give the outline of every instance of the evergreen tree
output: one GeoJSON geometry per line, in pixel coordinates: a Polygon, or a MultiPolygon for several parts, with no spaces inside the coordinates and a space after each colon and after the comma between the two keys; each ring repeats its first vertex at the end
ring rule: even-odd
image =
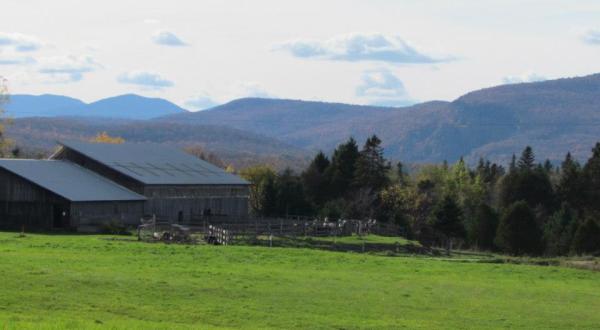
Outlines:
{"type": "Polygon", "coordinates": [[[311,211],[308,205],[301,181],[299,177],[295,175],[291,169],[287,168],[277,177],[275,186],[276,190],[276,215],[282,216],[299,215],[310,215],[311,211]]]}
{"type": "Polygon", "coordinates": [[[465,234],[465,229],[463,223],[463,215],[459,206],[453,198],[447,195],[439,202],[435,206],[431,214],[430,223],[435,231],[443,236],[446,242],[448,252],[450,251],[452,244],[452,240],[458,238],[463,238],[465,234]]]}
{"type": "Polygon", "coordinates": [[[276,179],[276,175],[268,175],[260,184],[260,207],[258,212],[258,215],[269,217],[276,216],[278,212],[277,207],[277,198],[276,179]]]}
{"type": "Polygon", "coordinates": [[[494,250],[495,248],[494,241],[499,221],[498,215],[494,209],[487,204],[481,202],[475,211],[473,224],[469,230],[469,238],[472,243],[479,248],[485,250],[494,250]]]}
{"type": "Polygon", "coordinates": [[[302,180],[308,199],[315,207],[320,208],[329,198],[329,183],[325,174],[330,164],[330,162],[323,152],[319,152],[311,162],[307,169],[302,174],[302,180]]]}
{"type": "Polygon", "coordinates": [[[544,227],[544,236],[545,250],[547,255],[556,256],[568,254],[571,248],[573,237],[577,228],[577,220],[574,213],[570,207],[565,202],[562,206],[560,210],[554,213],[544,227]]]}
{"type": "Polygon", "coordinates": [[[398,179],[398,183],[401,185],[405,185],[407,182],[407,175],[405,171],[403,163],[401,161],[398,161],[397,165],[396,163],[396,170],[398,179]]]}
{"type": "Polygon", "coordinates": [[[516,164],[516,155],[513,153],[509,167],[509,173],[514,173],[516,170],[517,169],[516,164]]]}
{"type": "Polygon", "coordinates": [[[522,171],[525,170],[530,170],[534,169],[535,163],[535,156],[531,147],[530,146],[526,146],[521,155],[518,162],[518,169],[522,171]]]}
{"type": "Polygon", "coordinates": [[[326,171],[326,175],[330,183],[331,193],[331,198],[333,199],[347,195],[355,178],[355,174],[356,164],[359,157],[358,147],[354,139],[350,138],[347,142],[339,145],[334,152],[332,157],[331,164],[326,171]]]}
{"type": "Polygon", "coordinates": [[[572,158],[571,154],[567,153],[564,161],[562,162],[559,180],[557,187],[557,195],[560,200],[579,209],[582,204],[582,196],[584,196],[584,186],[581,177],[581,168],[578,162],[572,158]]]}
{"type": "Polygon", "coordinates": [[[496,235],[495,244],[505,252],[513,255],[534,254],[538,254],[541,249],[541,242],[542,234],[536,220],[532,208],[524,201],[519,201],[507,207],[499,223],[496,235]]]}
{"type": "Polygon", "coordinates": [[[600,227],[592,217],[588,217],[579,227],[576,232],[573,239],[573,251],[578,254],[595,253],[600,252],[600,227]]]}
{"type": "Polygon", "coordinates": [[[553,171],[554,167],[554,166],[550,160],[548,159],[546,159],[543,166],[544,170],[549,174],[553,171]]]}
{"type": "Polygon", "coordinates": [[[530,170],[522,170],[514,171],[505,176],[502,180],[499,193],[500,201],[501,206],[506,207],[518,201],[522,200],[527,202],[532,209],[540,205],[544,206],[548,210],[553,210],[555,206],[554,190],[548,174],[542,169],[536,169],[530,170]]]}
{"type": "Polygon", "coordinates": [[[376,192],[378,192],[389,185],[389,181],[388,172],[390,168],[390,164],[384,157],[380,139],[375,134],[373,136],[367,139],[361,151],[356,164],[354,185],[359,188],[366,188],[376,192]]]}
{"type": "Polygon", "coordinates": [[[591,211],[596,212],[600,212],[600,142],[598,142],[593,149],[593,153],[591,158],[587,162],[584,167],[583,172],[584,177],[585,181],[585,187],[584,189],[585,193],[586,207],[591,211]]]}

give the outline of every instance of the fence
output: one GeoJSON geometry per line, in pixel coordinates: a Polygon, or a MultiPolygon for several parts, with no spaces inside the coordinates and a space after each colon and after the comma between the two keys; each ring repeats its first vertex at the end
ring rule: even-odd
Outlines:
{"type": "Polygon", "coordinates": [[[192,241],[194,236],[200,236],[209,243],[227,245],[239,240],[263,236],[276,237],[319,237],[361,235],[375,234],[383,236],[400,236],[404,234],[402,228],[394,224],[379,223],[375,220],[351,220],[347,219],[335,221],[324,221],[319,219],[298,217],[290,218],[243,218],[205,217],[198,219],[194,219],[185,225],[173,224],[167,221],[153,217],[149,219],[142,220],[142,224],[138,228],[138,239],[143,240],[192,241]]]}

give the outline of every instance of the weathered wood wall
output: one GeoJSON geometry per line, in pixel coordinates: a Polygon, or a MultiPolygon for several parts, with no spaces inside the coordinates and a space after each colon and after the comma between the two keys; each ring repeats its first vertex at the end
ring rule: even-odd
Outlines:
{"type": "Polygon", "coordinates": [[[144,213],[144,201],[116,201],[112,202],[73,202],[71,205],[71,224],[80,231],[94,231],[109,223],[114,222],[128,226],[137,226],[140,222],[141,217],[144,213]]]}
{"type": "Polygon", "coordinates": [[[211,214],[216,215],[236,217],[244,217],[248,215],[248,209],[249,187],[245,185],[145,185],[82,154],[68,148],[64,148],[55,155],[54,159],[68,160],[99,174],[129,189],[147,197],[142,215],[155,215],[173,222],[187,222],[192,218],[202,214],[209,210],[211,214]]]}
{"type": "Polygon", "coordinates": [[[192,219],[208,212],[213,215],[232,217],[243,217],[248,215],[248,205],[249,187],[244,185],[182,185],[176,186],[159,185],[155,186],[145,186],[143,194],[148,198],[144,210],[146,214],[154,214],[160,217],[167,218],[172,221],[186,223],[192,219]]]}
{"type": "Polygon", "coordinates": [[[0,169],[0,227],[9,228],[19,228],[24,225],[29,229],[43,230],[52,228],[53,206],[59,204],[68,208],[68,201],[4,169],[0,169]]]}

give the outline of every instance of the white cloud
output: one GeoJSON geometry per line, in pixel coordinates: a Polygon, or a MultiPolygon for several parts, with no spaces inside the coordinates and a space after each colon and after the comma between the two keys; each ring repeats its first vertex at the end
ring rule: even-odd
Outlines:
{"type": "Polygon", "coordinates": [[[195,111],[199,110],[203,110],[211,108],[219,104],[215,100],[205,93],[203,93],[193,98],[189,99],[185,102],[185,106],[195,111]]]}
{"type": "Polygon", "coordinates": [[[26,52],[38,50],[43,44],[35,37],[18,33],[6,33],[0,32],[0,47],[5,48],[3,47],[11,48],[15,51],[20,52],[26,52]]]}
{"type": "Polygon", "coordinates": [[[505,84],[515,84],[522,83],[535,82],[547,80],[547,78],[543,76],[530,71],[514,76],[516,75],[507,76],[503,77],[502,82],[505,84]]]}
{"type": "Polygon", "coordinates": [[[593,45],[600,45],[600,30],[596,29],[590,29],[583,33],[582,38],[582,40],[586,43],[593,45]]]}
{"type": "Polygon", "coordinates": [[[117,77],[117,81],[120,83],[137,85],[141,87],[152,89],[159,89],[172,86],[175,84],[173,82],[163,77],[156,73],[151,72],[139,71],[131,71],[133,72],[123,73],[117,77]]]}
{"type": "Polygon", "coordinates": [[[401,80],[388,69],[384,68],[374,70],[370,70],[363,73],[361,83],[356,90],[356,95],[366,100],[369,104],[385,106],[405,106],[415,103],[410,98],[401,80]]]}
{"type": "Polygon", "coordinates": [[[146,24],[159,24],[160,22],[160,20],[153,18],[147,18],[146,20],[145,18],[143,22],[146,24]]]}
{"type": "Polygon", "coordinates": [[[260,83],[253,81],[237,81],[232,83],[224,85],[218,90],[211,92],[202,92],[184,102],[184,106],[189,108],[192,110],[205,110],[230,101],[242,98],[274,98],[275,96],[267,91],[260,83]],[[219,91],[224,91],[226,92],[219,93],[219,91]]]}
{"type": "Polygon", "coordinates": [[[317,58],[330,60],[347,61],[376,61],[394,63],[428,63],[443,62],[452,60],[454,58],[446,56],[442,57],[429,55],[418,50],[409,43],[398,36],[392,36],[380,34],[348,34],[325,40],[320,41],[316,40],[307,40],[299,39],[286,42],[275,47],[275,49],[286,50],[294,56],[301,58],[317,58]]]}
{"type": "Polygon", "coordinates": [[[80,56],[70,55],[68,56],[59,56],[42,58],[40,61],[40,66],[38,70],[39,73],[46,75],[52,78],[54,82],[73,82],[80,81],[85,73],[89,73],[101,67],[91,56],[80,56]]]}
{"type": "Polygon", "coordinates": [[[0,53],[0,65],[27,65],[36,63],[36,60],[32,57],[28,56],[14,55],[4,54],[0,53]]]}
{"type": "Polygon", "coordinates": [[[186,43],[173,33],[169,31],[163,30],[162,30],[155,32],[156,33],[152,36],[152,40],[157,44],[167,46],[187,46],[187,43],[186,43]]]}
{"type": "Polygon", "coordinates": [[[267,92],[263,86],[257,82],[243,82],[239,81],[235,82],[231,88],[231,94],[229,99],[233,99],[249,97],[264,98],[274,97],[269,93],[267,92]]]}

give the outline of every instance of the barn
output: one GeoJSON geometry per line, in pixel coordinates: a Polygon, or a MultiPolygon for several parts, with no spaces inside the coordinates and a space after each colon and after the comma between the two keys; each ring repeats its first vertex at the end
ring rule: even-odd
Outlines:
{"type": "Polygon", "coordinates": [[[248,213],[249,183],[242,179],[202,160],[177,149],[155,144],[134,143],[112,144],[73,142],[60,142],[60,149],[47,160],[0,160],[0,182],[4,188],[0,193],[0,202],[4,208],[0,211],[0,226],[13,227],[23,225],[41,229],[68,228],[83,231],[95,231],[104,223],[118,221],[126,225],[137,225],[143,216],[152,216],[172,222],[184,224],[208,218],[244,218],[248,213]]]}
{"type": "Polygon", "coordinates": [[[0,226],[6,228],[20,228],[24,225],[27,230],[43,230],[80,228],[85,230],[89,225],[111,221],[119,221],[123,223],[135,223],[143,212],[145,197],[127,189],[93,172],[69,162],[48,160],[24,160],[0,159],[0,226]]]}

